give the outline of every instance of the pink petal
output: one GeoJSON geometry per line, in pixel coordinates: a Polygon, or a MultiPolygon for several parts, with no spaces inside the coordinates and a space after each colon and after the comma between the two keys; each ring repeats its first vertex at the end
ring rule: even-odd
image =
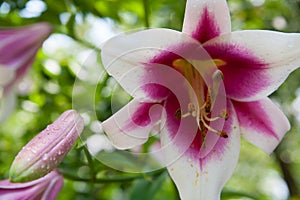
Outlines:
{"type": "Polygon", "coordinates": [[[250,142],[263,150],[269,154],[274,150],[288,130],[290,129],[290,125],[288,120],[279,108],[268,98],[263,99],[258,101],[250,102],[241,102],[233,101],[234,106],[239,120],[242,135],[250,142]]]}
{"type": "Polygon", "coordinates": [[[41,46],[43,42],[50,34],[52,30],[51,26],[47,23],[38,23],[32,25],[14,28],[0,29],[0,55],[6,55],[4,56],[0,56],[0,64],[5,67],[12,68],[16,70],[16,76],[14,81],[6,88],[10,87],[24,76],[35,59],[35,55],[38,50],[41,46]]]}
{"type": "Polygon", "coordinates": [[[270,94],[276,90],[280,86],[290,73],[300,65],[300,34],[290,34],[267,31],[239,31],[229,34],[223,35],[204,44],[204,47],[208,52],[212,58],[223,60],[226,64],[219,67],[222,71],[224,75],[224,82],[227,94],[230,98],[241,101],[250,101],[257,100],[270,94]]]}
{"type": "Polygon", "coordinates": [[[2,65],[6,65],[13,68],[18,68],[22,66],[23,62],[35,56],[36,51],[38,50],[44,40],[48,37],[52,30],[51,26],[47,23],[39,23],[31,25],[21,27],[7,28],[8,29],[0,28],[0,53],[6,56],[0,56],[0,62],[2,65]]]}
{"type": "Polygon", "coordinates": [[[188,0],[186,4],[185,16],[183,26],[183,32],[198,40],[201,44],[220,35],[225,33],[229,33],[231,30],[231,26],[229,10],[227,4],[225,0],[213,0],[215,1],[209,0],[205,1],[201,0],[188,0]]]}
{"type": "MultiPolygon", "coordinates": [[[[201,159],[199,155],[199,150],[195,151],[192,147],[187,147],[188,151],[184,152],[177,146],[176,141],[169,136],[174,134],[169,131],[173,129],[166,128],[162,131],[162,148],[164,148],[164,154],[168,170],[178,189],[181,197],[181,199],[220,199],[220,193],[222,188],[233,172],[238,160],[240,145],[240,137],[237,119],[231,103],[229,102],[228,107],[231,114],[225,124],[224,129],[228,134],[229,138],[220,138],[217,143],[207,156],[201,159]],[[176,157],[180,154],[180,158],[176,157]]],[[[189,129],[186,129],[185,135],[190,135],[189,129]]]]}
{"type": "Polygon", "coordinates": [[[120,110],[111,117],[102,123],[103,130],[105,131],[113,145],[117,148],[122,149],[128,149],[142,144],[148,140],[148,136],[151,131],[155,130],[156,123],[161,119],[162,108],[159,104],[149,103],[144,103],[134,99],[127,105],[120,110]]]}
{"type": "Polygon", "coordinates": [[[53,171],[41,178],[30,182],[22,183],[12,183],[8,180],[6,180],[0,181],[0,193],[1,199],[9,200],[24,199],[44,199],[55,200],[56,197],[61,189],[63,185],[63,177],[58,173],[59,172],[53,171]]]}

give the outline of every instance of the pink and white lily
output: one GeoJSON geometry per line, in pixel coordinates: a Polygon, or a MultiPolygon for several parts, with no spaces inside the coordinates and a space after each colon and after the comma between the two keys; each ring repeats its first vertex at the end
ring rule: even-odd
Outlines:
{"type": "Polygon", "coordinates": [[[38,23],[31,25],[22,27],[14,28],[0,28],[0,95],[1,99],[0,106],[0,122],[4,121],[11,113],[13,111],[16,101],[15,88],[18,83],[26,74],[34,61],[36,53],[41,46],[44,40],[49,36],[52,31],[51,26],[47,23],[38,23]]]}
{"type": "Polygon", "coordinates": [[[109,40],[102,46],[102,58],[103,64],[106,69],[134,99],[102,124],[103,128],[114,145],[121,149],[128,149],[146,142],[150,132],[156,130],[158,122],[162,125],[160,129],[162,150],[166,160],[165,164],[180,193],[181,199],[194,200],[220,199],[220,194],[223,187],[232,174],[237,163],[240,149],[240,135],[269,154],[273,151],[290,128],[289,122],[285,116],[267,96],[276,90],[284,81],[293,70],[300,66],[300,34],[292,34],[258,30],[240,31],[231,32],[229,9],[225,0],[208,1],[204,0],[188,0],[187,4],[182,32],[166,29],[153,29],[120,35],[109,40]]]}
{"type": "Polygon", "coordinates": [[[63,178],[57,171],[53,171],[51,172],[45,176],[36,180],[30,182],[20,183],[13,183],[8,180],[4,180],[0,181],[0,193],[1,199],[10,200],[30,199],[33,200],[55,200],[57,196],[63,185],[63,178]]]}

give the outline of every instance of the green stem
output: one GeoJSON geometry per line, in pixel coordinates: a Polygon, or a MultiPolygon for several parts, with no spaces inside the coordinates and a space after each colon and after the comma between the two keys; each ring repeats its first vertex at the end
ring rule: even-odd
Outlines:
{"type": "Polygon", "coordinates": [[[275,155],[281,169],[283,176],[284,179],[287,184],[288,188],[289,188],[290,196],[299,197],[300,195],[300,193],[297,186],[296,181],[293,176],[290,170],[290,164],[287,163],[282,160],[280,156],[281,153],[280,148],[277,148],[275,151],[275,155]]]}
{"type": "Polygon", "coordinates": [[[149,1],[147,0],[143,0],[144,14],[144,24],[146,28],[149,28],[150,26],[149,17],[150,13],[149,8],[149,1]]]}
{"type": "Polygon", "coordinates": [[[146,174],[146,176],[156,176],[164,172],[165,170],[165,168],[155,171],[141,174],[121,176],[120,177],[102,178],[95,178],[94,180],[87,178],[81,178],[65,172],[64,171],[60,171],[60,172],[64,177],[65,178],[73,181],[84,182],[103,183],[108,183],[123,182],[127,182],[132,181],[138,179],[144,179],[146,174]]]}
{"type": "Polygon", "coordinates": [[[88,165],[90,169],[90,175],[92,182],[94,182],[96,178],[95,175],[94,171],[95,173],[94,163],[92,158],[87,148],[86,147],[85,145],[83,148],[83,149],[88,162],[88,165]]]}

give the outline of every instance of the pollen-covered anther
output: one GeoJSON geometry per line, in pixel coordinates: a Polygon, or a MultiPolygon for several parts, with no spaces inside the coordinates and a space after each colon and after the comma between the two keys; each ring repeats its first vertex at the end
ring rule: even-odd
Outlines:
{"type": "Polygon", "coordinates": [[[205,107],[205,112],[208,113],[210,113],[212,108],[211,93],[210,87],[208,87],[206,98],[205,105],[204,109],[205,107]]]}
{"type": "Polygon", "coordinates": [[[221,111],[219,115],[219,117],[225,119],[226,121],[229,117],[229,112],[228,111],[224,109],[224,110],[221,111]]]}
{"type": "Polygon", "coordinates": [[[228,134],[223,130],[221,131],[219,131],[219,136],[223,138],[228,138],[228,134]]]}
{"type": "Polygon", "coordinates": [[[175,113],[175,117],[176,119],[180,119],[182,117],[181,110],[179,109],[177,109],[175,113]]]}

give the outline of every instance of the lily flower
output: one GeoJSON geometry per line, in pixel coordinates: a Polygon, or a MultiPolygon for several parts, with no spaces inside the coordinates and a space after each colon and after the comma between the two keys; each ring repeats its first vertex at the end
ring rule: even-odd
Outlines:
{"type": "Polygon", "coordinates": [[[220,194],[223,187],[232,174],[237,163],[240,149],[240,135],[270,155],[290,128],[290,124],[281,110],[267,97],[279,87],[293,70],[300,66],[300,34],[273,32],[275,31],[253,30],[231,32],[231,26],[228,6],[225,0],[187,0],[183,28],[182,32],[159,28],[119,35],[107,41],[102,47],[102,62],[109,74],[114,77],[127,92],[133,96],[133,100],[103,123],[103,128],[114,145],[120,149],[127,149],[146,142],[151,131],[155,131],[159,122],[163,125],[160,130],[161,143],[162,147],[161,151],[165,157],[165,164],[180,193],[181,199],[194,200],[220,199],[220,194]]]}
{"type": "Polygon", "coordinates": [[[0,122],[2,122],[10,115],[14,108],[16,102],[15,87],[18,83],[26,74],[34,61],[36,53],[42,44],[45,39],[49,36],[52,31],[51,26],[47,23],[39,23],[31,25],[15,28],[0,28],[0,96],[1,100],[0,105],[0,122]]]}
{"type": "Polygon", "coordinates": [[[55,200],[57,196],[63,185],[63,178],[57,171],[53,171],[51,172],[45,176],[38,179],[30,182],[20,183],[13,183],[8,180],[9,179],[0,181],[0,193],[1,199],[10,200],[22,199],[43,200],[55,200]]]}
{"type": "Polygon", "coordinates": [[[51,124],[45,129],[33,138],[30,142],[25,145],[15,158],[11,166],[10,171],[10,180],[13,182],[26,182],[34,180],[39,178],[45,175],[57,167],[61,163],[63,159],[72,147],[77,139],[81,133],[84,125],[82,117],[74,110],[68,110],[62,114],[51,124]]]}

